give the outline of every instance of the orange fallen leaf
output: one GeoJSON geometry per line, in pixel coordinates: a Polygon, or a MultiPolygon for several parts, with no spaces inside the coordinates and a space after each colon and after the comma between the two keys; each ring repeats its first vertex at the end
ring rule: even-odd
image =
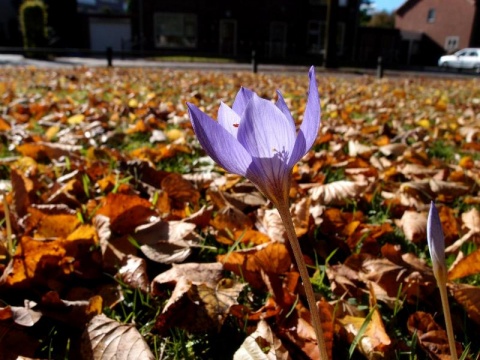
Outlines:
{"type": "Polygon", "coordinates": [[[270,243],[268,244],[263,244],[254,248],[248,249],[246,253],[238,252],[233,252],[229,254],[217,256],[217,260],[223,264],[225,269],[233,272],[240,276],[244,277],[253,287],[262,288],[264,283],[260,272],[276,274],[282,274],[288,271],[291,265],[291,260],[289,254],[285,245],[278,243],[270,243]]]}
{"type": "Polygon", "coordinates": [[[448,274],[448,279],[453,280],[480,273],[480,249],[477,250],[463,258],[453,264],[452,268],[449,269],[448,274]]]}
{"type": "Polygon", "coordinates": [[[135,195],[115,194],[110,192],[102,201],[101,207],[98,209],[97,214],[105,216],[109,218],[112,231],[124,234],[132,233],[136,227],[147,222],[150,217],[156,215],[155,211],[152,208],[152,204],[147,200],[135,195]]]}

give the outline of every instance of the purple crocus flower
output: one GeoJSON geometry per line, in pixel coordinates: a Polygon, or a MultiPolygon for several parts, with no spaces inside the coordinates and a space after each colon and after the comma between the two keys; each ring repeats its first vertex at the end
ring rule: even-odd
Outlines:
{"type": "Polygon", "coordinates": [[[445,251],[445,247],[444,236],[440,219],[437,209],[433,201],[432,200],[429,212],[427,222],[427,237],[428,245],[432,261],[433,269],[435,277],[439,278],[439,276],[443,278],[446,276],[445,251]]]}
{"type": "Polygon", "coordinates": [[[313,65],[309,72],[309,89],[307,103],[302,124],[297,134],[294,120],[281,94],[277,91],[278,99],[275,104],[268,100],[262,99],[253,92],[245,88],[240,89],[231,108],[222,102],[218,112],[218,122],[212,119],[192,104],[187,103],[193,128],[201,145],[209,156],[216,162],[228,171],[245,177],[253,182],[276,206],[288,204],[288,197],[292,168],[311,148],[317,136],[320,123],[320,103],[313,65]]]}

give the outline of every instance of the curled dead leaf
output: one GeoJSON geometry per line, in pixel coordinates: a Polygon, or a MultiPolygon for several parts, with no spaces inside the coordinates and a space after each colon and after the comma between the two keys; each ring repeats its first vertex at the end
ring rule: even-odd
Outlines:
{"type": "Polygon", "coordinates": [[[262,320],[257,324],[256,330],[247,337],[239,349],[235,353],[233,359],[238,360],[286,360],[291,359],[287,350],[283,345],[281,341],[272,330],[266,321],[262,320]],[[263,349],[270,349],[265,353],[263,349]]]}
{"type": "Polygon", "coordinates": [[[405,238],[410,241],[416,243],[426,240],[426,233],[427,217],[426,213],[420,213],[416,211],[405,211],[401,219],[397,222],[397,226],[401,228],[405,235],[405,238]]]}
{"type": "Polygon", "coordinates": [[[138,289],[146,293],[149,291],[149,282],[147,272],[147,265],[145,260],[132,255],[128,255],[125,263],[118,271],[116,277],[120,279],[123,283],[134,289],[138,289]]]}

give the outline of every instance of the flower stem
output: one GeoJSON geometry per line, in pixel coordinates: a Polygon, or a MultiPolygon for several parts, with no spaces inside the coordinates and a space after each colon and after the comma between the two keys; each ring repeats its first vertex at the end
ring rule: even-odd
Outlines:
{"type": "Polygon", "coordinates": [[[316,336],[321,360],[329,360],[322,329],[320,316],[316,302],[315,297],[310,279],[297,236],[296,235],[294,225],[289,210],[288,205],[276,204],[278,210],[286,231],[294,256],[296,264],[302,280],[311,316],[313,326],[316,336]]]}
{"type": "Polygon", "coordinates": [[[441,275],[437,273],[436,276],[437,283],[440,293],[445,322],[450,351],[452,360],[456,360],[458,359],[455,342],[452,323],[449,305],[446,284],[446,274],[441,274],[441,275]]]}
{"type": "Polygon", "coordinates": [[[7,245],[7,249],[10,256],[14,256],[14,251],[12,237],[12,228],[10,218],[9,206],[5,194],[3,194],[2,199],[5,217],[6,228],[7,236],[6,234],[7,245]]]}

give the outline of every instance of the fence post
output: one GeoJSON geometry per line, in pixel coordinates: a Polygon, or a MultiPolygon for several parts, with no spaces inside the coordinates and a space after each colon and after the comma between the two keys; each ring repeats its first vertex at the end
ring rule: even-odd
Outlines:
{"type": "Polygon", "coordinates": [[[252,71],[253,73],[257,73],[258,64],[257,63],[256,54],[255,50],[252,50],[252,59],[251,57],[252,71]]]}
{"type": "Polygon", "coordinates": [[[108,67],[112,67],[112,61],[113,55],[113,51],[111,47],[107,47],[106,51],[107,61],[107,65],[108,67]]]}
{"type": "Polygon", "coordinates": [[[381,79],[383,76],[383,60],[381,56],[379,56],[377,60],[377,78],[381,79]]]}

